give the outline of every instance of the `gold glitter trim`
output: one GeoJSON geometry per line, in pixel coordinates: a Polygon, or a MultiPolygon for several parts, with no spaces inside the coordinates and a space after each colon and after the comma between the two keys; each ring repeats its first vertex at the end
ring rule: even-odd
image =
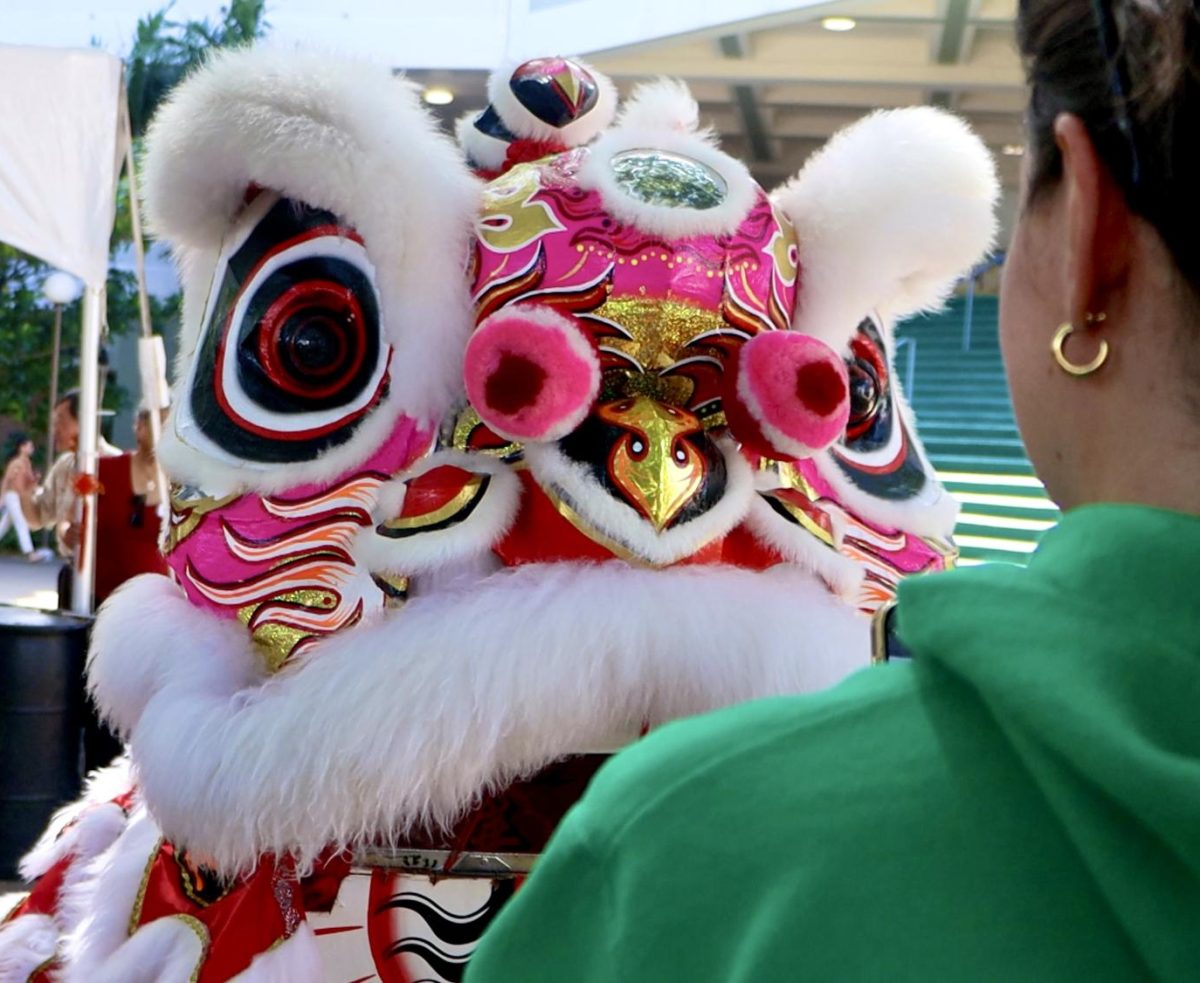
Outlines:
{"type": "Polygon", "coordinates": [[[189,983],[197,983],[203,964],[207,956],[210,945],[210,935],[205,925],[198,919],[193,916],[182,914],[168,916],[182,923],[191,930],[199,938],[202,947],[200,957],[189,978],[189,983]]]}
{"type": "MultiPolygon", "coordinates": [[[[773,501],[783,508],[794,521],[812,535],[831,549],[837,548],[832,535],[815,521],[802,509],[783,498],[778,496],[771,496],[773,501]]],[[[764,494],[770,495],[770,491],[764,494]]]]}
{"type": "Polygon", "coordinates": [[[540,189],[538,168],[526,163],[515,166],[503,177],[485,186],[481,212],[476,221],[476,233],[493,250],[500,253],[513,252],[550,233],[564,230],[547,203],[532,200],[540,189]]]}
{"type": "Polygon", "coordinates": [[[722,361],[722,354],[718,349],[700,345],[693,348],[688,347],[692,341],[707,333],[733,331],[719,312],[699,307],[676,300],[630,296],[611,297],[589,316],[619,325],[630,337],[604,337],[604,345],[634,359],[648,372],[659,372],[670,368],[683,358],[698,355],[708,355],[722,361]]]}
{"type": "Polygon", "coordinates": [[[615,443],[609,459],[609,474],[641,513],[661,532],[694,498],[703,486],[707,470],[704,459],[692,444],[681,438],[701,432],[699,420],[690,413],[645,397],[605,404],[597,408],[597,417],[626,431],[615,443]]]}
{"type": "Polygon", "coordinates": [[[871,625],[871,641],[872,649],[871,660],[872,664],[880,664],[888,661],[887,648],[887,616],[896,605],[896,601],[892,600],[881,605],[872,616],[871,625]]]}
{"type": "Polygon", "coordinates": [[[450,445],[455,449],[470,453],[476,453],[499,458],[507,458],[521,452],[523,448],[520,443],[512,442],[497,448],[471,448],[469,442],[472,434],[476,428],[484,426],[474,407],[468,406],[462,410],[456,421],[450,445]]]}
{"type": "Polygon", "coordinates": [[[644,557],[633,552],[630,548],[596,529],[568,504],[557,490],[551,486],[545,486],[543,489],[556,510],[574,527],[589,539],[612,552],[615,556],[635,566],[654,568],[666,564],[656,564],[644,557]]]}
{"type": "Polygon", "coordinates": [[[145,865],[142,877],[127,927],[129,936],[133,935],[137,928],[140,920],[152,867],[165,841],[164,837],[155,841],[154,847],[145,865]]]}
{"type": "Polygon", "coordinates": [[[193,499],[185,499],[181,497],[182,486],[176,484],[171,486],[169,499],[170,513],[164,551],[167,555],[196,530],[204,516],[231,503],[240,496],[236,493],[218,498],[204,497],[193,499]]]}
{"type": "Polygon", "coordinates": [[[462,490],[444,505],[433,512],[407,517],[398,517],[384,521],[381,525],[385,529],[402,531],[421,529],[447,520],[456,515],[478,498],[484,485],[484,475],[474,474],[467,481],[462,490]]]}
{"type": "MultiPolygon", "coordinates": [[[[779,462],[776,470],[780,479],[786,487],[802,494],[811,502],[815,504],[819,502],[821,497],[807,479],[790,463],[779,462]]],[[[831,532],[824,529],[802,510],[780,498],[773,499],[780,504],[796,522],[830,548],[837,549],[838,545],[831,532]]]]}
{"type": "MultiPolygon", "coordinates": [[[[316,635],[316,631],[273,621],[251,628],[251,639],[263,655],[268,671],[273,674],[279,670],[301,642],[316,635]]],[[[257,613],[263,606],[282,602],[295,604],[311,610],[332,611],[337,607],[337,597],[332,591],[316,588],[303,588],[270,597],[266,600],[241,607],[237,612],[238,620],[249,627],[257,613]]]]}

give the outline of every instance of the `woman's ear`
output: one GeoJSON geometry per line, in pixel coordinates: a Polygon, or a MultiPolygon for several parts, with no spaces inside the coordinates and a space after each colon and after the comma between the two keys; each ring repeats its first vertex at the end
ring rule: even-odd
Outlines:
{"type": "Polygon", "coordinates": [[[1063,113],[1056,118],[1053,134],[1062,157],[1066,260],[1064,264],[1064,293],[1074,325],[1082,326],[1089,316],[1105,311],[1111,292],[1126,280],[1135,238],[1132,234],[1131,215],[1123,193],[1107,167],[1101,161],[1086,127],[1077,115],[1063,113]]]}

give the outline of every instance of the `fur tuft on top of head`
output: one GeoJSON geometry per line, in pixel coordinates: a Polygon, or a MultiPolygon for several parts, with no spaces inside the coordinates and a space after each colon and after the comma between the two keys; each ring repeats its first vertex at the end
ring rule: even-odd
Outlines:
{"type": "Polygon", "coordinates": [[[596,84],[598,97],[594,106],[586,113],[564,126],[557,127],[536,117],[518,98],[511,88],[512,77],[517,70],[529,63],[530,59],[509,61],[502,65],[489,76],[487,90],[489,102],[509,131],[516,137],[528,140],[559,143],[568,147],[581,146],[589,142],[611,124],[617,107],[618,97],[616,87],[610,79],[578,58],[562,59],[570,62],[592,78],[596,84]]]}
{"type": "Polygon", "coordinates": [[[999,191],[993,158],[979,137],[960,118],[929,106],[875,112],[840,132],[806,164],[798,176],[772,194],[773,200],[797,228],[802,279],[793,325],[841,348],[868,311],[878,310],[887,320],[938,307],[947,297],[957,277],[979,260],[992,245],[997,228],[994,210],[999,191]]]}
{"type": "Polygon", "coordinates": [[[683,132],[696,132],[699,128],[699,108],[697,102],[685,83],[677,79],[662,78],[638,86],[623,104],[616,125],[630,127],[642,127],[659,130],[673,130],[683,132]]]}
{"type": "Polygon", "coordinates": [[[744,164],[719,149],[710,130],[697,130],[698,114],[697,104],[683,83],[665,79],[636,88],[614,126],[593,142],[577,177],[581,186],[599,193],[606,207],[617,219],[644,232],[672,239],[704,235],[732,234],[745,219],[762,192],[744,164]],[[634,196],[618,178],[614,162],[622,154],[639,151],[651,156],[659,150],[664,158],[685,159],[694,169],[715,175],[720,198],[711,208],[660,203],[634,196]]]}
{"type": "MultiPolygon", "coordinates": [[[[206,287],[222,240],[244,206],[248,188],[257,185],[313,207],[329,210],[362,235],[373,265],[379,270],[384,331],[405,374],[394,381],[398,401],[411,416],[438,415],[456,390],[458,361],[471,325],[462,271],[479,199],[479,185],[454,144],[422,108],[413,86],[382,66],[315,53],[267,48],[221,51],[174,91],[148,130],[144,165],[145,203],[151,228],[171,243],[193,293],[206,287]]],[[[190,361],[200,334],[203,297],[186,301],[179,364],[190,361]]]]}

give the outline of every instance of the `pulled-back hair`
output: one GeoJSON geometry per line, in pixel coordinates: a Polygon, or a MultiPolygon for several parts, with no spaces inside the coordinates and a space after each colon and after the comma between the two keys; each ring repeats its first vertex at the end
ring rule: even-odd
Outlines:
{"type": "Polygon", "coordinates": [[[1016,33],[1031,92],[1027,120],[1030,159],[1028,188],[1031,202],[1060,180],[1063,161],[1052,132],[1055,119],[1063,111],[1081,117],[1103,162],[1123,191],[1130,208],[1155,227],[1194,294],[1200,294],[1200,99],[1200,6],[1196,0],[1020,0],[1016,33]]]}

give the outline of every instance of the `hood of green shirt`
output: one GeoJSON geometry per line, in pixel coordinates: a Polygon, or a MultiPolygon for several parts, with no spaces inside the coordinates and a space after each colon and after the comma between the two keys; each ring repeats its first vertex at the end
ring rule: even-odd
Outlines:
{"type": "Polygon", "coordinates": [[[1022,761],[1148,967],[1164,976],[1179,970],[1184,944],[1200,927],[1200,518],[1137,506],[1107,505],[1075,509],[1045,536],[1026,569],[995,564],[903,583],[898,612],[900,637],[913,650],[916,672],[948,672],[974,691],[1022,761]]]}

